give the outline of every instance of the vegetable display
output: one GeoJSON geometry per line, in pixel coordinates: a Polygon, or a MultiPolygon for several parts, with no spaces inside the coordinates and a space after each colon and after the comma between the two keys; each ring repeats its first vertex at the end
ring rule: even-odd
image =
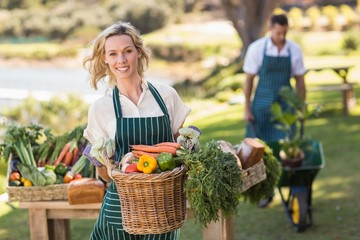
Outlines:
{"type": "MultiPolygon", "coordinates": [[[[87,144],[87,140],[83,136],[83,132],[86,126],[82,125],[78,126],[71,131],[58,136],[53,135],[50,129],[44,129],[41,125],[31,124],[27,126],[11,124],[8,124],[3,138],[4,142],[0,146],[0,157],[4,158],[6,161],[10,161],[9,186],[22,186],[26,187],[35,186],[43,186],[64,183],[64,178],[67,174],[82,156],[82,153],[87,144]]],[[[80,176],[94,177],[94,167],[90,164],[86,164],[86,159],[84,156],[82,160],[74,170],[78,173],[77,178],[80,176]]]]}

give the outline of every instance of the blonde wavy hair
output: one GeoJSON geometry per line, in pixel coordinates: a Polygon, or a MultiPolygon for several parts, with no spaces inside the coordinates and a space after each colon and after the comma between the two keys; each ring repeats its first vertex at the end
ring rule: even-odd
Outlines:
{"type": "Polygon", "coordinates": [[[93,47],[90,56],[85,57],[83,61],[83,66],[89,71],[90,75],[90,83],[92,87],[96,90],[98,89],[98,82],[104,79],[109,74],[109,85],[114,86],[116,82],[116,79],[109,69],[108,65],[104,62],[105,48],[105,43],[106,39],[112,36],[117,35],[128,35],[132,40],[136,48],[140,54],[138,61],[137,71],[141,78],[144,74],[144,73],[148,67],[150,59],[150,49],[144,46],[143,41],[138,30],[134,26],[127,22],[120,21],[113,24],[108,27],[103,31],[91,42],[93,47]]]}

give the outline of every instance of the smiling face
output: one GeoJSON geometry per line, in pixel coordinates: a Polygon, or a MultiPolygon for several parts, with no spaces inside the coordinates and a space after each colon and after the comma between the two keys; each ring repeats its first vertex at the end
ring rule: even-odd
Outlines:
{"type": "Polygon", "coordinates": [[[105,42],[105,54],[104,59],[106,64],[107,63],[112,74],[116,77],[117,81],[124,79],[134,79],[140,77],[137,71],[139,53],[134,44],[131,37],[127,35],[123,34],[124,35],[114,35],[107,38],[105,42]]]}
{"type": "Polygon", "coordinates": [[[281,25],[276,23],[272,25],[270,30],[271,32],[271,37],[272,41],[276,46],[281,47],[285,44],[287,31],[288,31],[288,26],[286,25],[281,25]]]}

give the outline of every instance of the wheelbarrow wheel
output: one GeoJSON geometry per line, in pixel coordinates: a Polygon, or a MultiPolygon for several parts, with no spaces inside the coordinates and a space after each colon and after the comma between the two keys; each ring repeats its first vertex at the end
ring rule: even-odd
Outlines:
{"type": "Polygon", "coordinates": [[[290,194],[289,212],[290,210],[291,219],[296,231],[299,232],[304,231],[307,226],[307,215],[308,211],[307,196],[307,192],[305,191],[295,191],[290,194]]]}

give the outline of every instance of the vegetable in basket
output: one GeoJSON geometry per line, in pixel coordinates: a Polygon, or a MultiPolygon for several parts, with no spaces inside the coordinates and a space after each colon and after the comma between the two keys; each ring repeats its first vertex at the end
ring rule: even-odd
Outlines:
{"type": "Polygon", "coordinates": [[[199,137],[200,139],[201,132],[197,127],[193,126],[188,126],[190,127],[179,129],[179,134],[180,134],[177,138],[177,143],[178,143],[182,146],[176,150],[176,154],[175,161],[180,164],[184,161],[186,156],[191,153],[199,151],[200,147],[200,142],[199,137]]]}
{"type": "Polygon", "coordinates": [[[63,163],[59,163],[55,168],[54,172],[57,174],[59,174],[63,176],[66,174],[67,170],[68,170],[66,165],[63,163]]]}
{"type": "Polygon", "coordinates": [[[156,158],[159,154],[163,152],[167,152],[173,155],[174,156],[176,155],[177,147],[166,145],[144,145],[140,144],[138,145],[132,145],[130,146],[133,154],[137,157],[139,157],[142,155],[146,155],[151,156],[156,158]]]}
{"type": "Polygon", "coordinates": [[[124,165],[125,167],[123,171],[123,172],[128,173],[141,173],[141,172],[137,167],[137,163],[130,163],[132,164],[128,164],[124,165]]]}
{"type": "Polygon", "coordinates": [[[109,139],[105,140],[104,138],[99,138],[91,147],[89,154],[90,156],[94,158],[103,165],[105,165],[105,159],[113,159],[116,152],[115,142],[113,139],[109,139]]]}
{"type": "Polygon", "coordinates": [[[18,156],[21,163],[30,166],[37,166],[34,157],[33,150],[33,146],[38,144],[36,142],[42,134],[41,132],[43,128],[41,126],[33,124],[28,125],[30,126],[24,126],[8,125],[7,130],[4,135],[4,140],[3,149],[4,149],[2,153],[5,159],[9,159],[10,154],[14,154],[18,156]]]}
{"type": "Polygon", "coordinates": [[[144,155],[139,158],[139,162],[137,164],[137,169],[144,173],[149,174],[153,172],[157,169],[157,160],[150,156],[144,155]]]}
{"type": "Polygon", "coordinates": [[[12,159],[10,164],[12,172],[13,171],[18,171],[17,165],[20,163],[21,163],[19,159],[12,159]]]}
{"type": "Polygon", "coordinates": [[[177,143],[181,144],[182,147],[190,151],[198,151],[200,147],[199,136],[200,138],[201,132],[197,127],[193,126],[188,126],[190,127],[179,129],[179,134],[180,134],[177,139],[177,143]]]}
{"type": "Polygon", "coordinates": [[[43,169],[45,170],[41,171],[41,174],[43,174],[46,180],[46,184],[44,185],[50,185],[55,184],[57,176],[56,175],[54,171],[47,169],[43,169]]]}
{"type": "Polygon", "coordinates": [[[94,157],[93,158],[90,154],[92,147],[89,143],[85,148],[83,152],[83,155],[96,167],[101,167],[104,165],[94,157]]]}
{"type": "Polygon", "coordinates": [[[175,163],[173,155],[167,152],[161,152],[156,158],[158,164],[161,171],[171,170],[175,168],[176,167],[176,163],[175,163]]]}
{"type": "Polygon", "coordinates": [[[24,178],[30,180],[34,185],[35,186],[45,186],[47,182],[46,177],[40,172],[36,166],[28,166],[24,164],[18,164],[18,167],[21,174],[24,178]]]}
{"type": "Polygon", "coordinates": [[[9,180],[11,181],[20,180],[21,178],[20,173],[18,172],[12,172],[10,175],[9,180]]]}

